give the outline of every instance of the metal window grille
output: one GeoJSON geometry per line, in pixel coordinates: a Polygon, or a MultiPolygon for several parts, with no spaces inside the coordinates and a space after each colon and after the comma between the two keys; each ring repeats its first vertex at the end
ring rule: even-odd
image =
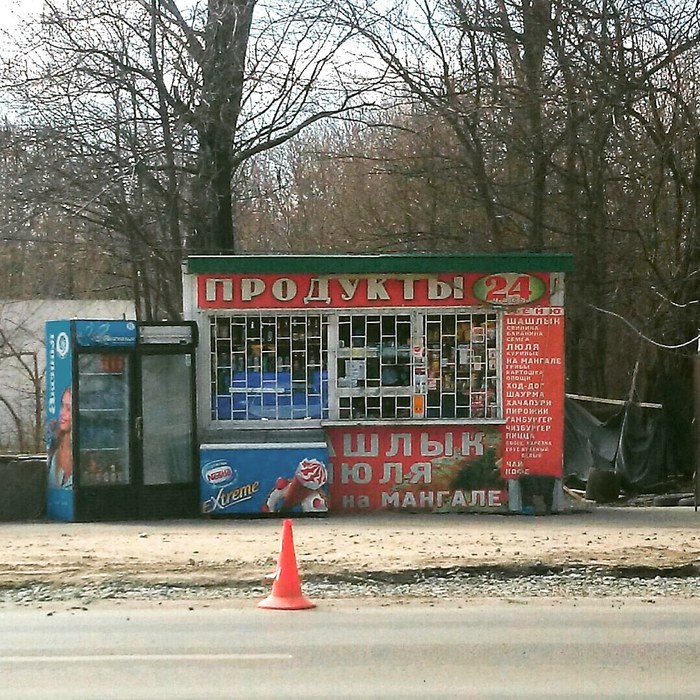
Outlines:
{"type": "Polygon", "coordinates": [[[440,311],[435,313],[417,310],[406,313],[289,314],[275,315],[263,313],[213,317],[210,321],[212,420],[252,421],[332,418],[341,420],[364,419],[458,418],[477,419],[501,417],[500,390],[500,319],[498,313],[440,311]],[[414,414],[416,394],[424,395],[424,414],[414,414]]]}
{"type": "Polygon", "coordinates": [[[322,418],[328,416],[328,386],[327,365],[328,319],[318,314],[274,315],[261,313],[236,316],[211,317],[210,323],[212,420],[280,420],[322,418]]]}
{"type": "Polygon", "coordinates": [[[411,352],[414,324],[411,314],[397,314],[369,315],[354,314],[338,316],[337,378],[338,418],[343,419],[361,418],[374,419],[411,418],[413,383],[411,352]]]}
{"type": "Polygon", "coordinates": [[[337,379],[337,418],[342,419],[390,419],[419,417],[413,414],[413,396],[418,393],[425,394],[425,418],[498,418],[501,414],[499,399],[499,335],[497,314],[454,312],[427,313],[416,312],[411,314],[385,315],[348,314],[338,316],[337,379]],[[414,346],[425,351],[413,353],[414,346]]]}
{"type": "Polygon", "coordinates": [[[425,315],[425,325],[427,378],[426,417],[457,418],[497,418],[501,416],[499,383],[500,385],[500,337],[497,313],[441,313],[425,315]]]}

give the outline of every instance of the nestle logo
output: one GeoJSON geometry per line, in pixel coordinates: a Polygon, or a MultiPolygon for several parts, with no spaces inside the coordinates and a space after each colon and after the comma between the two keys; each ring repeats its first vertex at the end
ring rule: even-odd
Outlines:
{"type": "Polygon", "coordinates": [[[203,474],[204,478],[209,484],[216,485],[232,480],[234,476],[234,471],[231,466],[222,460],[205,465],[203,474]]]}

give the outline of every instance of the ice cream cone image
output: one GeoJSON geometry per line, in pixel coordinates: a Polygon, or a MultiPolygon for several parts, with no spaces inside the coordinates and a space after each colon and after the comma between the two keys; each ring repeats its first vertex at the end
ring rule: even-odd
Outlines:
{"type": "Polygon", "coordinates": [[[283,505],[283,509],[290,509],[300,504],[314,489],[307,487],[295,476],[289,483],[284,492],[283,505]]]}
{"type": "Polygon", "coordinates": [[[286,510],[299,505],[312,493],[319,490],[327,481],[328,477],[326,467],[322,463],[315,459],[305,459],[300,462],[293,477],[285,488],[282,508],[286,510]]]}

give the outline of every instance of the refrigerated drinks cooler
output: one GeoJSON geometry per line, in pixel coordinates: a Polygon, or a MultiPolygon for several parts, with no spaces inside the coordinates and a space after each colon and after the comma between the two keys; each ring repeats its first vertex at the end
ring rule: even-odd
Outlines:
{"type": "Polygon", "coordinates": [[[46,417],[48,466],[47,513],[50,518],[68,521],[114,520],[168,517],[187,517],[198,514],[198,480],[195,411],[195,352],[198,332],[194,323],[151,324],[128,320],[60,320],[46,323],[46,417]]]}

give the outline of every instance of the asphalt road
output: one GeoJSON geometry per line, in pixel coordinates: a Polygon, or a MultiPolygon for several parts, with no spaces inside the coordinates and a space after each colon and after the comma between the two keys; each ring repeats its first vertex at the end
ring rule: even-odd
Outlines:
{"type": "Polygon", "coordinates": [[[186,603],[155,606],[110,604],[92,609],[58,608],[53,612],[23,609],[3,610],[0,615],[0,699],[111,699],[325,698],[586,698],[694,698],[700,696],[700,605],[691,601],[635,601],[623,603],[599,601],[483,602],[456,607],[452,604],[391,606],[322,605],[313,610],[288,612],[260,610],[254,607],[189,607],[186,603]]]}

